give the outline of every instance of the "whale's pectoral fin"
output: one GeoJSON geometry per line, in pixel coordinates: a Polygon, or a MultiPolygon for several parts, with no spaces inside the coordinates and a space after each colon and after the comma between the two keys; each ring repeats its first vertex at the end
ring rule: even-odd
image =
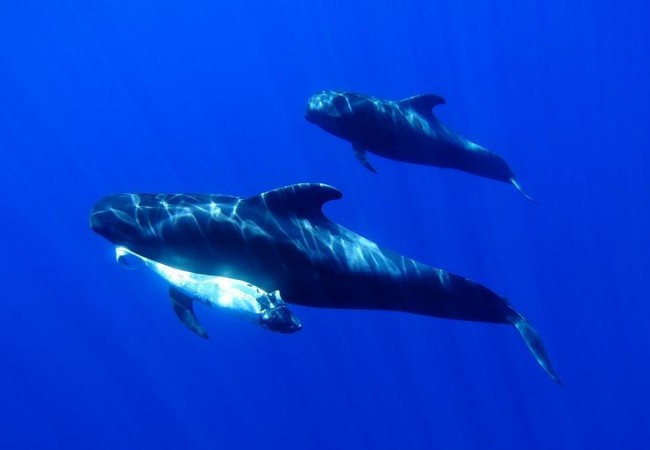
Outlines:
{"type": "Polygon", "coordinates": [[[185,326],[193,332],[205,339],[207,339],[208,335],[197,319],[193,310],[193,299],[176,288],[171,286],[169,293],[173,308],[176,315],[185,326]]]}
{"type": "Polygon", "coordinates": [[[424,94],[410,97],[399,101],[400,106],[411,108],[420,114],[427,117],[433,115],[432,111],[435,106],[446,103],[443,97],[433,94],[424,94]]]}
{"type": "Polygon", "coordinates": [[[353,145],[354,155],[355,153],[356,158],[360,161],[362,165],[372,172],[377,174],[377,172],[367,159],[366,154],[366,150],[363,148],[357,145],[353,145]]]}
{"type": "Polygon", "coordinates": [[[536,331],[522,315],[513,310],[512,314],[508,319],[516,328],[524,340],[527,346],[539,364],[546,372],[550,376],[552,380],[559,384],[562,384],[558,376],[552,366],[542,341],[539,335],[536,331]]]}

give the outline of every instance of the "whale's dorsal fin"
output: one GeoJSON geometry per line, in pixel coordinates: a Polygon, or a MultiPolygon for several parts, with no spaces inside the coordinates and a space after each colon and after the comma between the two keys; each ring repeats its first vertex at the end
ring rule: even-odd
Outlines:
{"type": "Polygon", "coordinates": [[[342,198],[342,193],[337,189],[329,185],[317,183],[300,183],[279,188],[245,199],[244,202],[249,205],[259,204],[266,207],[273,212],[290,212],[303,217],[315,217],[322,216],[322,205],[331,200],[336,200],[342,198]]]}
{"type": "Polygon", "coordinates": [[[446,103],[443,97],[433,94],[424,94],[410,97],[399,101],[400,106],[406,106],[425,116],[432,116],[432,110],[435,106],[446,103]]]}
{"type": "Polygon", "coordinates": [[[169,291],[170,298],[172,303],[173,309],[176,315],[186,327],[204,339],[208,339],[208,334],[199,322],[193,310],[193,299],[176,288],[172,286],[169,291]]]}

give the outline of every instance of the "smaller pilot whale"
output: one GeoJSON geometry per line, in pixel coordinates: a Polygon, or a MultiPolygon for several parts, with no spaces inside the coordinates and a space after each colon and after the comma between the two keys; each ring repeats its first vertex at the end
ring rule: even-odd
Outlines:
{"type": "Polygon", "coordinates": [[[281,298],[278,290],[269,293],[249,283],[235,279],[225,277],[197,274],[171,267],[137,254],[122,245],[115,248],[117,262],[131,269],[133,259],[138,260],[170,283],[170,297],[175,314],[187,328],[203,338],[208,338],[207,333],[197,319],[193,309],[193,301],[196,300],[209,306],[228,310],[250,322],[257,324],[271,331],[286,333],[298,332],[302,327],[301,322],[292,313],[281,298]]]}
{"type": "Polygon", "coordinates": [[[510,168],[503,158],[481,146],[470,141],[449,130],[433,113],[433,107],[446,103],[442,97],[430,94],[413,96],[399,101],[386,100],[351,92],[341,92],[326,90],[309,98],[306,119],[334,135],[351,142],[355,155],[366,168],[377,173],[366,157],[366,151],[391,159],[417,164],[456,169],[483,177],[511,184],[530,201],[536,202],[523,191],[510,168]]]}

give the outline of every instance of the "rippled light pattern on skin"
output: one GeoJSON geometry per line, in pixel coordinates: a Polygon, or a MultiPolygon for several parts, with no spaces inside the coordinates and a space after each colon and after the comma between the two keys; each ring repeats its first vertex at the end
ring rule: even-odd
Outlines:
{"type": "MultiPolygon", "coordinates": [[[[328,219],[321,210],[325,202],[342,198],[341,192],[329,185],[304,183],[283,187],[246,198],[207,194],[116,194],[100,199],[91,212],[90,223],[93,230],[113,243],[149,260],[150,267],[185,295],[211,305],[247,314],[271,331],[294,332],[301,328],[300,322],[277,295],[279,290],[287,303],[324,308],[393,310],[443,318],[514,325],[539,363],[553,380],[559,381],[537,333],[522,315],[512,307],[506,299],[482,285],[459,275],[452,274],[388,250],[328,219]],[[254,287],[244,282],[232,284],[233,280],[248,280],[254,287]],[[271,293],[253,298],[262,290],[271,293]],[[225,287],[222,282],[224,277],[231,279],[225,287]]],[[[181,310],[181,320],[198,334],[203,335],[194,322],[184,321],[188,311],[181,310]]]]}

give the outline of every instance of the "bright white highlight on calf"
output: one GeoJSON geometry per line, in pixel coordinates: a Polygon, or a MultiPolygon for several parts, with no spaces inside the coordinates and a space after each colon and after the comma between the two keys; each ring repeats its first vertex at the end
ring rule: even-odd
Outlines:
{"type": "Polygon", "coordinates": [[[244,281],[225,277],[197,274],[167,266],[137,254],[125,247],[119,245],[115,250],[117,262],[125,262],[122,258],[132,257],[140,261],[172,285],[193,298],[209,306],[232,310],[255,321],[262,310],[261,306],[257,300],[260,296],[268,294],[267,292],[251,284],[244,281]]]}

